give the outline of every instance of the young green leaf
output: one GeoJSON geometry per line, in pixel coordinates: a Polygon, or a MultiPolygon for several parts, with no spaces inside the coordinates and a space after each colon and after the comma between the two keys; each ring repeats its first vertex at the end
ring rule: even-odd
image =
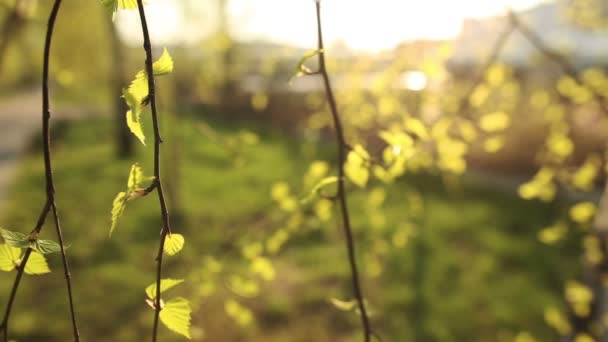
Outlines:
{"type": "Polygon", "coordinates": [[[166,327],[174,332],[191,340],[190,328],[191,322],[191,308],[188,300],[184,298],[178,297],[168,301],[160,312],[159,317],[161,321],[166,327]]]}
{"type": "Polygon", "coordinates": [[[109,235],[111,236],[112,233],[116,227],[118,219],[124,211],[128,197],[126,192],[120,192],[115,198],[113,202],[113,206],[111,212],[111,226],[109,235]]]}
{"type": "Polygon", "coordinates": [[[338,309],[342,311],[351,311],[356,307],[357,301],[355,300],[345,301],[335,298],[330,298],[330,303],[338,309]]]}
{"type": "Polygon", "coordinates": [[[153,72],[155,76],[159,76],[168,74],[172,72],[174,67],[174,63],[172,58],[165,47],[161,56],[158,60],[153,63],[153,72]]]}
{"type": "Polygon", "coordinates": [[[48,254],[55,253],[61,251],[61,246],[56,242],[51,240],[47,240],[37,239],[30,244],[30,248],[31,248],[41,254],[48,254]]]}
{"type": "Polygon", "coordinates": [[[311,73],[311,71],[305,64],[308,60],[322,52],[324,50],[311,50],[313,51],[309,51],[302,56],[289,79],[289,83],[290,82],[295,78],[305,75],[307,73],[311,73]]]}
{"type": "MultiPolygon", "coordinates": [[[[138,138],[143,145],[145,145],[145,136],[143,130],[143,126],[141,121],[142,105],[142,100],[129,90],[128,91],[123,89],[123,96],[127,105],[131,108],[126,112],[126,119],[127,125],[132,133],[138,138]]],[[[147,94],[147,88],[146,91],[147,94]]]]}
{"type": "MultiPolygon", "coordinates": [[[[168,278],[166,279],[162,279],[161,282],[161,289],[160,287],[161,293],[162,293],[184,282],[184,280],[182,279],[172,279],[168,278]]],[[[146,287],[145,291],[148,297],[153,300],[156,298],[156,283],[154,283],[146,287]]]]}
{"type": "Polygon", "coordinates": [[[0,234],[4,240],[7,245],[18,248],[28,248],[31,242],[29,236],[18,232],[14,232],[4,229],[0,228],[0,234]]]}
{"type": "Polygon", "coordinates": [[[184,237],[180,234],[173,233],[167,235],[166,238],[164,246],[164,252],[168,255],[172,256],[175,255],[180,252],[183,248],[185,241],[184,237]]]}
{"type": "Polygon", "coordinates": [[[369,155],[367,151],[360,145],[356,145],[353,150],[348,153],[346,162],[344,165],[344,170],[347,177],[355,184],[360,187],[365,187],[369,179],[369,174],[370,174],[368,166],[369,160],[369,155]]]}
{"type": "Polygon", "coordinates": [[[304,198],[301,201],[302,204],[306,204],[315,199],[315,198],[322,190],[325,187],[332,184],[337,183],[339,178],[335,176],[329,176],[331,177],[326,177],[322,179],[313,187],[308,195],[304,198]]]}
{"type": "Polygon", "coordinates": [[[0,271],[4,271],[9,272],[15,269],[18,264],[19,266],[20,259],[21,249],[5,244],[0,244],[0,271]]]}
{"type": "Polygon", "coordinates": [[[144,70],[141,70],[136,73],[135,77],[131,83],[130,83],[128,88],[128,92],[131,93],[140,105],[144,105],[144,100],[148,95],[148,79],[146,74],[144,70]]]}
{"type": "MultiPolygon", "coordinates": [[[[138,0],[100,0],[102,5],[103,5],[110,14],[112,14],[112,20],[114,20],[116,12],[119,8],[122,9],[134,9],[138,8],[137,1],[138,0]]],[[[146,1],[144,1],[144,4],[146,4],[146,1]]]]}
{"type": "MultiPolygon", "coordinates": [[[[149,93],[148,84],[148,78],[145,70],[141,70],[136,73],[135,77],[128,87],[128,91],[133,97],[138,104],[143,105],[149,93]]],[[[153,71],[155,76],[160,76],[168,74],[172,72],[174,67],[174,63],[172,58],[165,48],[160,58],[153,63],[153,71]]]]}
{"type": "Polygon", "coordinates": [[[275,278],[276,272],[269,258],[260,256],[253,259],[251,263],[250,268],[251,272],[258,275],[262,278],[267,281],[271,281],[275,278]]]}
{"type": "Polygon", "coordinates": [[[140,184],[143,180],[144,179],[144,175],[142,167],[140,167],[138,163],[134,163],[131,167],[127,184],[129,190],[132,191],[138,188],[140,184]]]}
{"type": "Polygon", "coordinates": [[[52,272],[51,271],[43,254],[32,251],[28,260],[25,266],[25,270],[24,270],[26,274],[35,275],[39,275],[44,274],[52,272]]]}

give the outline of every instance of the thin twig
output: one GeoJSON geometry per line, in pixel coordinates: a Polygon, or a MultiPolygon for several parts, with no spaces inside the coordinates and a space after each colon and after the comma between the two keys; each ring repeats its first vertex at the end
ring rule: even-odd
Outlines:
{"type": "Polygon", "coordinates": [[[371,326],[365,304],[358,272],[355,249],[355,244],[350,219],[345,190],[344,178],[345,174],[344,167],[347,152],[345,139],[341,121],[326,66],[322,29],[321,20],[321,15],[320,0],[315,0],[316,9],[318,36],[318,46],[319,74],[322,76],[325,88],[327,100],[330,107],[336,133],[336,139],[338,151],[338,190],[337,194],[340,204],[348,254],[351,270],[352,282],[354,293],[359,307],[365,342],[370,342],[372,334],[371,326]]]}
{"type": "MultiPolygon", "coordinates": [[[[46,202],[35,227],[32,232],[36,234],[40,233],[48,215],[51,210],[53,211],[54,221],[59,242],[67,288],[69,305],[74,339],[76,342],[80,341],[74,306],[70,272],[64,245],[63,241],[63,237],[55,202],[55,192],[51,160],[50,135],[50,112],[49,89],[48,85],[49,81],[50,51],[55,23],[61,4],[61,0],[55,0],[48,20],[43,59],[42,96],[43,96],[42,107],[42,132],[46,187],[46,202]]],[[[27,248],[21,261],[17,269],[17,273],[9,298],[6,310],[0,327],[3,331],[4,335],[4,342],[8,341],[8,326],[9,320],[16,294],[28,260],[32,252],[32,248],[27,248]]]]}
{"type": "Polygon", "coordinates": [[[154,130],[154,174],[161,212],[162,220],[162,227],[158,253],[156,259],[157,264],[156,277],[156,293],[154,309],[155,309],[152,340],[154,342],[157,340],[157,336],[159,316],[161,309],[161,291],[162,263],[164,246],[167,234],[171,234],[170,222],[169,215],[164,195],[160,172],[160,146],[162,142],[158,120],[158,115],[156,106],[155,85],[153,67],[152,48],[144,9],[143,0],[137,0],[139,13],[143,34],[143,45],[146,55],[146,71],[148,78],[148,85],[149,93],[148,97],[151,107],[151,111],[154,130]]]}

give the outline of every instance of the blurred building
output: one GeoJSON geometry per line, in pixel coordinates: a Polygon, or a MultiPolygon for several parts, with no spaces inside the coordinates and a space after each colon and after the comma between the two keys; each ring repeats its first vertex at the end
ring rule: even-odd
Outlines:
{"type": "MultiPolygon", "coordinates": [[[[548,47],[567,56],[576,67],[581,68],[592,65],[606,65],[608,60],[608,29],[593,29],[584,27],[569,18],[567,2],[562,0],[542,4],[531,9],[517,13],[520,20],[538,35],[548,47]]],[[[454,54],[449,63],[451,68],[471,67],[480,64],[491,53],[494,43],[509,25],[507,16],[489,18],[465,20],[461,33],[454,42],[454,54]]],[[[509,37],[500,55],[498,60],[517,67],[528,67],[537,63],[541,54],[521,33],[516,30],[509,37]]]]}

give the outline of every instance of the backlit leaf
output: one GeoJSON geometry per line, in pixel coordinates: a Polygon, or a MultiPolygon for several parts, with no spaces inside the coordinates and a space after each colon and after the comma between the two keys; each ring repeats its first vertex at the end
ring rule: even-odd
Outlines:
{"type": "Polygon", "coordinates": [[[566,285],[565,293],[565,297],[568,302],[572,308],[575,314],[580,317],[585,317],[589,315],[591,310],[591,303],[594,297],[593,291],[585,285],[576,281],[569,281],[566,285]]]}
{"type": "Polygon", "coordinates": [[[538,237],[540,241],[548,245],[552,245],[563,239],[566,234],[568,229],[567,225],[562,222],[558,222],[553,225],[544,228],[538,233],[538,237]]]}
{"type": "Polygon", "coordinates": [[[166,302],[159,315],[160,320],[166,327],[174,332],[191,340],[190,328],[191,322],[191,309],[188,299],[177,297],[166,302]]]}
{"type": "Polygon", "coordinates": [[[110,236],[116,227],[118,219],[121,216],[125,209],[128,197],[126,192],[120,192],[115,198],[113,202],[113,206],[111,212],[111,221],[110,236]]]}
{"type": "Polygon", "coordinates": [[[590,221],[593,217],[596,211],[596,207],[594,203],[590,202],[583,202],[577,204],[570,208],[569,213],[570,217],[574,222],[581,223],[586,223],[590,221]]]}
{"type": "Polygon", "coordinates": [[[0,234],[4,240],[7,245],[18,248],[28,248],[31,242],[29,236],[19,232],[14,232],[4,229],[0,228],[0,234]]]}
{"type": "Polygon", "coordinates": [[[356,306],[357,304],[356,300],[345,301],[338,299],[334,298],[330,298],[330,303],[338,309],[342,311],[349,311],[353,310],[356,306]]]}
{"type": "Polygon", "coordinates": [[[145,145],[145,137],[141,120],[142,107],[141,103],[141,99],[138,99],[131,91],[123,90],[123,96],[126,102],[130,109],[126,113],[126,119],[127,125],[132,133],[139,139],[141,143],[145,145]]]}
{"type": "MultiPolygon", "coordinates": [[[[119,8],[122,9],[134,9],[138,8],[137,0],[101,0],[101,4],[105,7],[107,11],[113,15],[113,19],[116,12],[119,8]]],[[[146,1],[144,1],[144,6],[146,3],[146,1]]]]}
{"type": "Polygon", "coordinates": [[[503,130],[510,125],[510,118],[508,114],[499,110],[498,112],[489,113],[481,117],[480,122],[480,126],[484,131],[489,132],[494,132],[503,130]]]}
{"type": "Polygon", "coordinates": [[[143,101],[148,95],[148,79],[145,71],[141,70],[136,73],[134,80],[129,84],[128,91],[134,98],[139,105],[142,105],[144,101],[143,101]]]}
{"type": "Polygon", "coordinates": [[[184,237],[180,234],[173,233],[167,235],[165,241],[164,248],[164,252],[168,255],[172,256],[175,255],[181,251],[184,245],[185,241],[184,237]]]}
{"type": "Polygon", "coordinates": [[[32,251],[26,264],[24,272],[31,275],[38,275],[45,274],[51,272],[51,271],[43,254],[32,251]]]}
{"type": "MultiPolygon", "coordinates": [[[[172,279],[168,278],[166,279],[162,279],[161,281],[160,292],[163,293],[168,290],[184,282],[184,280],[182,279],[172,279]]],[[[148,297],[153,300],[156,298],[156,289],[157,285],[156,282],[146,287],[145,291],[148,297]]]]}
{"type": "Polygon", "coordinates": [[[327,186],[332,184],[337,183],[339,178],[335,176],[329,176],[331,177],[326,177],[321,180],[312,188],[310,192],[306,197],[301,200],[301,203],[305,204],[311,201],[327,186]]]}
{"type": "Polygon", "coordinates": [[[131,166],[131,170],[130,171],[127,185],[129,190],[134,190],[139,187],[140,183],[142,182],[144,178],[143,173],[143,169],[139,166],[140,165],[136,163],[131,166]]]}
{"type": "Polygon", "coordinates": [[[230,290],[242,297],[248,297],[250,298],[255,296],[258,294],[259,290],[258,284],[254,281],[247,279],[237,275],[232,275],[229,280],[228,283],[230,290]]]}
{"type": "Polygon", "coordinates": [[[555,329],[560,335],[564,336],[570,334],[571,330],[572,330],[569,322],[567,318],[556,308],[552,307],[553,308],[546,309],[544,313],[544,318],[548,325],[555,329]]]}
{"type": "Polygon", "coordinates": [[[275,277],[275,271],[273,266],[269,259],[265,257],[257,257],[253,259],[250,267],[252,273],[256,274],[262,277],[264,280],[269,281],[273,280],[275,277]]]}
{"type": "Polygon", "coordinates": [[[369,179],[370,172],[368,167],[369,157],[370,159],[368,152],[360,145],[356,145],[353,150],[349,152],[344,168],[345,173],[349,180],[350,180],[355,184],[360,187],[365,187],[369,179]]]}
{"type": "Polygon", "coordinates": [[[596,341],[593,337],[588,334],[584,333],[580,333],[576,335],[574,342],[596,342],[596,341]]]}
{"type": "Polygon", "coordinates": [[[0,244],[0,271],[4,271],[9,272],[15,269],[18,264],[20,259],[21,249],[5,244],[0,244]]]}
{"type": "Polygon", "coordinates": [[[404,121],[404,126],[407,131],[412,133],[418,136],[418,137],[422,139],[426,139],[430,136],[427,129],[423,122],[419,119],[411,117],[407,117],[404,121]]]}
{"type": "Polygon", "coordinates": [[[295,78],[299,77],[310,71],[305,65],[306,62],[311,58],[317,55],[323,51],[321,50],[311,50],[313,51],[309,51],[302,56],[289,79],[289,83],[290,82],[295,78]]]}
{"type": "MultiPolygon", "coordinates": [[[[143,69],[136,73],[135,77],[128,87],[128,91],[132,96],[135,102],[140,105],[144,105],[145,100],[148,96],[149,92],[148,85],[148,78],[146,73],[143,69]]],[[[153,71],[155,76],[160,76],[168,74],[173,71],[174,65],[172,58],[166,49],[164,49],[163,53],[159,59],[153,63],[153,71]]]]}
{"type": "Polygon", "coordinates": [[[225,312],[241,326],[246,326],[250,324],[253,320],[253,316],[252,312],[248,308],[241,305],[240,303],[233,299],[228,299],[224,305],[225,312]]]}
{"type": "Polygon", "coordinates": [[[61,246],[56,242],[51,240],[47,240],[37,239],[36,241],[31,243],[30,246],[31,248],[41,254],[46,254],[55,253],[61,251],[61,246]]]}
{"type": "Polygon", "coordinates": [[[161,56],[158,60],[153,63],[153,69],[154,75],[159,76],[168,74],[172,72],[174,67],[174,63],[172,58],[165,47],[161,56]]]}

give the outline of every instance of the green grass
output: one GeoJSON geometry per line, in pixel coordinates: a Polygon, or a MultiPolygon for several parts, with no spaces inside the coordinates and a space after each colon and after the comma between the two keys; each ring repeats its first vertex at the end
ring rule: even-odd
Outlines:
{"type": "MultiPolygon", "coordinates": [[[[366,191],[353,191],[350,198],[365,289],[374,313],[374,326],[386,341],[507,341],[524,329],[544,341],[553,338],[551,330],[543,323],[542,312],[549,305],[560,306],[563,281],[578,274],[578,251],[575,234],[557,247],[545,247],[535,238],[539,228],[552,222],[557,213],[553,206],[521,201],[513,195],[465,184],[457,191],[446,191],[439,176],[420,175],[408,177],[391,187],[380,212],[368,209],[366,191]],[[391,243],[395,229],[406,221],[415,227],[415,234],[402,249],[394,247],[391,243]],[[385,224],[373,224],[380,214],[385,224]]],[[[272,183],[286,180],[297,190],[308,164],[316,155],[331,156],[332,146],[306,144],[251,123],[213,125],[224,139],[234,140],[242,129],[254,130],[261,137],[258,144],[244,146],[236,159],[232,152],[201,133],[195,118],[189,117],[165,127],[164,176],[175,221],[174,230],[187,236],[186,249],[176,257],[167,258],[164,277],[185,278],[186,283],[172,291],[177,295],[193,299],[193,324],[198,341],[203,329],[208,341],[357,341],[360,335],[355,314],[340,312],[327,303],[329,298],[349,299],[351,292],[345,246],[335,217],[325,224],[309,218],[280,254],[272,257],[277,273],[276,280],[262,284],[259,297],[239,300],[255,311],[255,325],[240,329],[224,312],[223,301],[231,295],[219,280],[216,293],[208,297],[201,296],[201,286],[210,279],[203,266],[205,256],[213,255],[224,264],[225,272],[246,274],[247,265],[239,254],[240,246],[266,237],[285,225],[285,216],[269,197],[272,183]]],[[[131,163],[137,161],[151,174],[152,146],[139,147],[133,160],[116,161],[113,157],[111,121],[95,120],[72,123],[61,129],[53,144],[58,205],[67,241],[83,338],[90,341],[146,341],[154,316],[144,302],[143,288],[154,281],[154,260],[160,228],[158,202],[155,195],[129,203],[116,231],[109,240],[109,213],[113,197],[124,188],[131,163]]],[[[19,292],[10,330],[19,341],[62,341],[70,334],[64,282],[58,256],[51,256],[52,275],[25,278],[19,292]]],[[[43,170],[39,148],[35,148],[22,165],[1,222],[4,228],[26,232],[31,229],[43,203],[43,170]]],[[[0,274],[0,304],[4,305],[13,274],[0,274]]],[[[162,328],[163,341],[179,340],[162,328]]],[[[52,225],[46,224],[44,237],[54,238],[52,225]]]]}

